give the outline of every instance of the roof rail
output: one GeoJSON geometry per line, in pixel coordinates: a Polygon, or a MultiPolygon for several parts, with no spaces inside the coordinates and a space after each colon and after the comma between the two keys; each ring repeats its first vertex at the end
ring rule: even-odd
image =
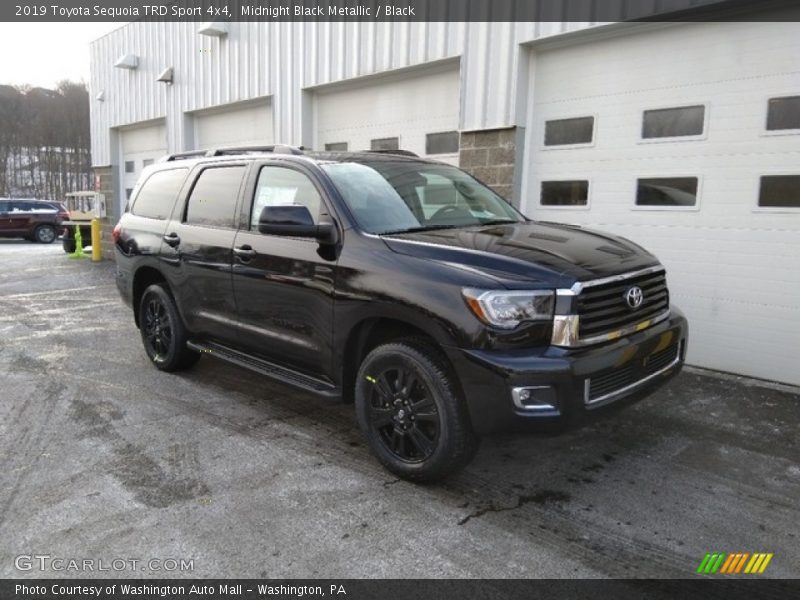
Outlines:
{"type": "Polygon", "coordinates": [[[167,162],[192,158],[209,157],[253,153],[267,153],[280,154],[303,155],[305,148],[281,144],[260,146],[225,147],[206,150],[200,150],[175,153],[163,157],[159,162],[167,162]]]}
{"type": "Polygon", "coordinates": [[[392,150],[374,150],[372,149],[365,152],[373,153],[388,154],[404,156],[415,157],[419,158],[419,155],[411,151],[407,150],[400,149],[392,150]]]}
{"type": "Polygon", "coordinates": [[[177,153],[170,154],[163,157],[158,162],[167,162],[192,158],[204,156],[207,152],[204,150],[197,151],[189,151],[177,153]]]}
{"type": "Polygon", "coordinates": [[[227,147],[209,150],[206,156],[219,156],[233,154],[256,153],[262,152],[264,153],[283,154],[300,155],[304,154],[304,148],[281,144],[275,144],[277,145],[258,146],[227,147]]]}

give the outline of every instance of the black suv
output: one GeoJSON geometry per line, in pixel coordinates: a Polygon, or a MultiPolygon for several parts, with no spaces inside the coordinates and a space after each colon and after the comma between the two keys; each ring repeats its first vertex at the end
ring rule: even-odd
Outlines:
{"type": "Polygon", "coordinates": [[[358,422],[374,454],[392,472],[412,480],[432,480],[456,471],[473,457],[481,435],[499,431],[559,428],[650,393],[681,369],[686,351],[687,321],[669,301],[664,269],[653,255],[626,239],[565,224],[534,222],[523,216],[498,195],[458,168],[400,153],[352,153],[308,152],[286,146],[175,154],[145,169],[114,232],[118,288],[133,311],[149,359],[161,370],[174,371],[192,366],[202,354],[220,358],[319,395],[354,401],[358,422]]]}

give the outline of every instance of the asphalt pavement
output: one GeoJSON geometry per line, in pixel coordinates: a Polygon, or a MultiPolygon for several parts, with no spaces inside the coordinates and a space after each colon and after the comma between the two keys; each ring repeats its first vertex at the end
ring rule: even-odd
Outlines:
{"type": "Polygon", "coordinates": [[[767,552],[775,554],[762,577],[800,577],[800,393],[799,389],[689,368],[655,395],[607,420],[558,436],[501,436],[484,440],[476,460],[463,472],[439,485],[418,486],[393,478],[371,457],[357,428],[352,406],[317,399],[205,356],[194,369],[177,375],[158,372],[146,359],[130,310],[122,304],[113,281],[114,263],[68,260],[58,243],[48,246],[0,239],[0,577],[395,577],[692,577],[706,552],[767,552]],[[75,570],[57,559],[92,560],[95,572],[75,570]],[[125,568],[96,571],[115,560],[124,561],[125,568]]]}

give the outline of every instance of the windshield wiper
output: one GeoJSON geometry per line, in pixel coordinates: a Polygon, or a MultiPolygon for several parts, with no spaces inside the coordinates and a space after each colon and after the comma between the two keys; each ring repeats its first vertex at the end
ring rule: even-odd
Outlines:
{"type": "Polygon", "coordinates": [[[466,225],[437,225],[421,226],[387,231],[379,233],[378,235],[388,235],[429,231],[460,228],[471,226],[468,224],[466,225]]]}
{"type": "Polygon", "coordinates": [[[513,224],[520,223],[521,221],[514,220],[510,219],[495,219],[481,222],[478,226],[490,225],[513,224]]]}

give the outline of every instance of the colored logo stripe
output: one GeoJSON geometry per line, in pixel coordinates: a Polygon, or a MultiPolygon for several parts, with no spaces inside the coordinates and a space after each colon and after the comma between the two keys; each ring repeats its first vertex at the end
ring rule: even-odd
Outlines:
{"type": "Polygon", "coordinates": [[[762,574],[773,557],[773,553],[756,553],[752,554],[746,553],[707,553],[704,557],[697,569],[697,574],[737,574],[741,573],[750,574],[762,574]]]}

